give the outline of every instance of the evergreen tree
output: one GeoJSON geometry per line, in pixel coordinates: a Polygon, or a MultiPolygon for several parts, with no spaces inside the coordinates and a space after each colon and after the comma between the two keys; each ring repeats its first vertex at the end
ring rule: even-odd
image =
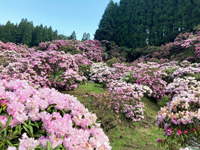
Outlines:
{"type": "Polygon", "coordinates": [[[6,33],[5,30],[5,26],[4,25],[0,25],[0,41],[5,42],[6,42],[5,37],[6,33]]]}
{"type": "Polygon", "coordinates": [[[90,34],[88,32],[86,36],[88,41],[89,39],[90,41],[90,34]]]}
{"type": "Polygon", "coordinates": [[[99,29],[96,30],[95,35],[95,39],[100,40],[102,40],[106,39],[110,41],[114,39],[115,39],[115,29],[117,26],[115,18],[117,17],[117,3],[114,3],[113,0],[110,0],[110,1],[107,7],[106,8],[102,18],[99,24],[99,29]]]}
{"type": "Polygon", "coordinates": [[[33,24],[29,23],[27,23],[24,30],[22,34],[22,43],[27,44],[25,45],[30,45],[32,41],[32,33],[33,27],[32,29],[33,24]]]}
{"type": "Polygon", "coordinates": [[[25,19],[23,18],[20,23],[17,29],[16,38],[16,42],[18,43],[22,43],[22,40],[25,29],[28,22],[27,19],[25,19]]]}
{"type": "Polygon", "coordinates": [[[48,37],[49,41],[52,41],[53,39],[53,31],[51,25],[48,29],[48,37]]]}
{"type": "Polygon", "coordinates": [[[81,40],[82,41],[88,40],[87,39],[87,35],[85,31],[81,40]]]}
{"type": "Polygon", "coordinates": [[[15,43],[16,41],[16,34],[15,25],[9,21],[8,21],[5,26],[5,34],[6,32],[5,37],[5,42],[11,42],[15,43]]]}
{"type": "Polygon", "coordinates": [[[42,40],[45,41],[50,41],[48,34],[48,29],[46,25],[43,29],[43,36],[42,40]]]}
{"type": "Polygon", "coordinates": [[[58,38],[58,31],[56,29],[53,33],[53,40],[59,39],[58,38]]]}
{"type": "Polygon", "coordinates": [[[200,5],[199,0],[155,0],[120,0],[119,6],[111,0],[106,8],[101,20],[100,21],[99,26],[95,33],[95,39],[100,40],[104,40],[115,41],[117,45],[121,46],[125,46],[135,48],[140,47],[144,47],[147,45],[154,45],[158,46],[174,40],[174,39],[179,33],[188,31],[192,31],[193,26],[197,25],[200,21],[200,5]]]}
{"type": "Polygon", "coordinates": [[[68,37],[62,34],[59,34],[58,36],[58,40],[68,40],[68,37]]]}
{"type": "Polygon", "coordinates": [[[37,45],[41,42],[45,42],[43,38],[43,25],[41,24],[40,26],[36,26],[35,31],[35,35],[34,33],[35,37],[34,40],[35,38],[34,45],[37,45]]]}
{"type": "Polygon", "coordinates": [[[82,41],[90,40],[90,34],[88,32],[87,35],[85,31],[83,35],[81,42],[82,41]]]}
{"type": "Polygon", "coordinates": [[[76,40],[76,34],[74,30],[71,35],[67,38],[72,39],[76,40]]]}
{"type": "MultiPolygon", "coordinates": [[[[21,43],[27,44],[29,46],[36,46],[41,42],[56,40],[66,40],[69,38],[66,36],[61,34],[59,35],[57,30],[53,31],[51,25],[49,28],[46,26],[43,27],[42,23],[40,26],[38,26],[34,27],[32,20],[30,23],[27,19],[22,19],[20,23],[15,25],[9,21],[5,24],[7,25],[0,25],[0,40],[5,43],[6,42],[21,43]]],[[[74,31],[72,35],[73,39],[76,39],[76,35],[74,31]]]]}

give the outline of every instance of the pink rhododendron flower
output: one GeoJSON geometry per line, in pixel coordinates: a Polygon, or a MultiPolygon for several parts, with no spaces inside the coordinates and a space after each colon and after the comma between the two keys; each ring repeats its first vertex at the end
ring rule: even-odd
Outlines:
{"type": "Polygon", "coordinates": [[[182,131],[186,134],[189,132],[186,130],[182,131]]]}
{"type": "Polygon", "coordinates": [[[172,129],[170,128],[169,127],[166,131],[166,135],[171,135],[172,133],[172,129]]]}
{"type": "Polygon", "coordinates": [[[160,139],[157,140],[157,143],[162,141],[161,137],[160,139]]]}
{"type": "Polygon", "coordinates": [[[177,130],[177,134],[179,137],[182,133],[182,131],[181,130],[177,130]]]}
{"type": "Polygon", "coordinates": [[[17,150],[17,148],[16,147],[8,146],[8,149],[6,150],[17,150]]]}
{"type": "Polygon", "coordinates": [[[5,128],[7,121],[8,121],[7,116],[6,114],[2,116],[0,116],[0,121],[2,124],[4,128],[5,128]]]}

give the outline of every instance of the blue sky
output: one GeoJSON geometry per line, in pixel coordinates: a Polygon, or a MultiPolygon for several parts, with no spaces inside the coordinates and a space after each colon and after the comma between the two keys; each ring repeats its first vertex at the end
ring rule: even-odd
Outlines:
{"type": "MultiPolygon", "coordinates": [[[[58,34],[63,34],[67,36],[71,35],[72,32],[75,31],[78,40],[81,40],[84,32],[89,33],[92,39],[104,12],[110,0],[33,0],[2,0],[0,6],[1,6],[0,13],[0,23],[5,25],[8,20],[15,24],[20,23],[22,18],[27,18],[29,22],[33,20],[34,26],[42,24],[47,27],[52,26],[53,30],[58,30],[58,34]]],[[[112,0],[119,3],[120,0],[112,0]]]]}

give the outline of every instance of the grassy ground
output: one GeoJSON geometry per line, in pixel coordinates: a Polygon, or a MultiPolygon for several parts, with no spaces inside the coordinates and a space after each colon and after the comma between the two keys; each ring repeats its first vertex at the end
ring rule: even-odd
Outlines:
{"type": "MultiPolygon", "coordinates": [[[[160,138],[164,139],[164,132],[158,129],[155,124],[156,122],[155,118],[160,108],[159,107],[156,103],[149,100],[150,99],[143,98],[142,100],[145,104],[145,117],[142,121],[138,122],[133,122],[129,120],[122,116],[122,120],[121,124],[120,124],[115,127],[113,126],[108,128],[110,125],[107,120],[107,125],[105,119],[108,116],[102,116],[105,112],[99,113],[97,113],[99,120],[101,120],[102,128],[103,126],[104,131],[109,138],[111,145],[113,148],[113,150],[163,150],[166,148],[159,148],[156,142],[156,140],[160,138]]],[[[84,98],[82,98],[82,95],[93,93],[101,93],[105,91],[107,89],[103,89],[101,84],[89,83],[86,85],[81,85],[77,90],[73,91],[69,91],[68,94],[76,96],[78,99],[80,101],[91,111],[95,113],[96,112],[98,108],[94,108],[90,105],[90,101],[91,101],[90,97],[84,98]]]]}

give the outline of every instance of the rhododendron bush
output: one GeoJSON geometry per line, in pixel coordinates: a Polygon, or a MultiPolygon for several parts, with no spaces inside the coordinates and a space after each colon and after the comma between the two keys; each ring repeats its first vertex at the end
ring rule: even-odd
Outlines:
{"type": "Polygon", "coordinates": [[[123,64],[117,63],[113,65],[114,67],[112,68],[106,65],[108,64],[104,63],[100,62],[101,63],[94,63],[90,70],[90,80],[92,81],[101,83],[104,82],[108,83],[112,81],[113,80],[118,80],[123,78],[124,76],[125,78],[125,73],[131,70],[131,68],[126,66],[127,65],[123,64]]]}
{"type": "Polygon", "coordinates": [[[189,53],[189,57],[193,57],[193,61],[196,61],[196,58],[200,58],[200,29],[198,29],[197,33],[192,33],[194,32],[188,33],[189,32],[184,33],[180,33],[173,42],[171,42],[161,46],[159,50],[159,51],[154,52],[152,56],[149,56],[153,58],[158,58],[158,59],[162,58],[166,58],[176,60],[182,60],[187,59],[189,53]]]}
{"type": "Polygon", "coordinates": [[[150,62],[146,63],[136,63],[129,67],[124,64],[117,63],[113,64],[113,68],[109,67],[104,63],[94,63],[94,64],[91,68],[90,72],[91,72],[90,76],[90,80],[94,81],[95,82],[100,82],[100,83],[104,82],[109,83],[113,81],[114,80],[123,80],[127,82],[134,83],[136,83],[140,85],[144,85],[149,87],[153,92],[152,93],[152,97],[153,97],[157,100],[162,99],[165,94],[165,88],[167,83],[163,79],[167,74],[163,71],[159,69],[166,65],[163,65],[153,62],[150,62]]]}
{"type": "Polygon", "coordinates": [[[83,56],[92,61],[99,62],[103,61],[102,60],[103,53],[102,52],[103,48],[101,47],[101,43],[97,40],[88,40],[84,41],[66,40],[54,40],[56,41],[48,42],[43,43],[45,42],[40,43],[38,47],[36,48],[39,50],[48,50],[46,51],[50,50],[65,51],[66,53],[69,52],[73,54],[76,54],[81,53],[82,55],[83,56]]]}
{"type": "Polygon", "coordinates": [[[12,80],[8,81],[4,80],[0,80],[0,126],[1,130],[0,135],[0,149],[16,149],[13,147],[17,147],[20,149],[32,149],[36,148],[45,149],[50,146],[53,149],[57,147],[68,149],[111,149],[108,138],[103,131],[96,122],[96,115],[91,113],[74,97],[67,94],[62,94],[54,89],[44,88],[37,88],[29,85],[26,80],[12,80]]]}
{"type": "Polygon", "coordinates": [[[192,77],[186,77],[185,79],[181,78],[179,78],[175,79],[173,83],[169,84],[166,89],[167,94],[168,93],[170,101],[165,107],[161,108],[161,110],[158,114],[157,119],[157,123],[156,123],[159,128],[163,128],[165,130],[167,138],[164,140],[159,140],[158,142],[169,145],[169,147],[173,147],[173,144],[169,143],[169,138],[175,139],[179,143],[184,146],[192,146],[194,147],[199,145],[200,130],[200,126],[199,122],[200,118],[200,107],[199,103],[200,87],[200,82],[199,82],[192,77]]]}
{"type": "MultiPolygon", "coordinates": [[[[111,105],[109,106],[117,113],[121,112],[120,111],[124,113],[126,117],[132,119],[132,121],[140,121],[144,116],[143,112],[144,104],[143,102],[140,102],[142,96],[143,97],[145,95],[151,96],[152,92],[152,91],[149,87],[136,84],[130,84],[123,81],[114,80],[108,84],[108,89],[111,94],[113,97],[110,99],[109,100],[111,105]]],[[[98,104],[98,105],[102,106],[99,104],[98,104]]]]}
{"type": "Polygon", "coordinates": [[[8,50],[3,49],[3,51],[0,56],[3,61],[1,61],[1,67],[2,73],[0,74],[0,78],[3,79],[9,80],[14,79],[24,79],[36,85],[52,87],[54,87],[58,89],[69,90],[77,89],[78,83],[86,79],[84,76],[80,76],[78,73],[78,66],[73,55],[62,52],[52,50],[46,51],[37,51],[29,53],[30,52],[24,53],[18,53],[15,51],[8,50]]]}

